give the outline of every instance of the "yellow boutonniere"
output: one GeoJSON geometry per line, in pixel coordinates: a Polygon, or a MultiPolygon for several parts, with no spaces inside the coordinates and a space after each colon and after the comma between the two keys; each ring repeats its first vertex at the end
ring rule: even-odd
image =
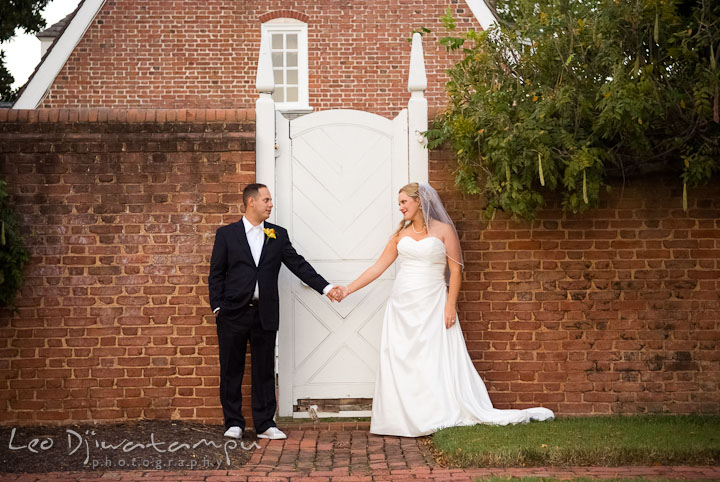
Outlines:
{"type": "Polygon", "coordinates": [[[276,235],[274,229],[270,228],[265,228],[264,231],[267,237],[269,238],[276,239],[276,235]]]}

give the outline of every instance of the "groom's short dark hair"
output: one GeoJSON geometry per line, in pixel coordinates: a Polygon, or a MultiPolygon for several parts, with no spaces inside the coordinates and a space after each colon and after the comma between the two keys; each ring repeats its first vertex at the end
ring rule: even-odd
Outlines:
{"type": "Polygon", "coordinates": [[[260,188],[267,188],[267,186],[263,184],[259,183],[253,183],[248,185],[247,185],[243,191],[243,204],[247,207],[248,201],[251,197],[254,198],[258,195],[260,188]]]}

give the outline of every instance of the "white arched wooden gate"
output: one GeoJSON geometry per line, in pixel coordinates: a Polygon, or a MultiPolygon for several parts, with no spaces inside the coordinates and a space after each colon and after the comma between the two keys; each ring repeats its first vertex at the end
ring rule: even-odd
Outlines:
{"type": "MultiPolygon", "coordinates": [[[[276,165],[277,222],[290,231],[295,248],[330,282],[344,285],[353,280],[381,254],[389,235],[400,220],[396,205],[396,189],[408,182],[407,141],[407,111],[403,110],[393,121],[366,112],[347,110],[333,110],[311,114],[289,121],[278,113],[277,124],[280,156],[276,165]]],[[[378,281],[338,303],[331,303],[284,270],[280,281],[281,303],[281,325],[278,344],[279,362],[279,396],[282,415],[289,415],[288,409],[296,404],[298,399],[372,398],[377,365],[380,333],[383,311],[394,277],[393,266],[378,281]]]]}
{"type": "MultiPolygon", "coordinates": [[[[268,185],[275,198],[274,221],[288,229],[294,246],[329,282],[346,285],[376,260],[401,218],[397,208],[397,190],[408,182],[427,180],[427,151],[420,132],[427,130],[427,103],[422,94],[426,85],[420,40],[417,34],[413,39],[409,85],[412,95],[408,106],[393,121],[371,113],[353,110],[333,110],[317,112],[289,120],[275,110],[270,95],[273,87],[266,47],[262,45],[258,73],[258,89],[261,93],[257,103],[256,136],[257,180],[268,185]]],[[[278,368],[279,412],[281,416],[299,416],[292,411],[299,399],[373,398],[380,334],[385,305],[396,269],[391,267],[373,284],[339,303],[330,303],[283,268],[280,279],[280,326],[278,342],[278,368]]],[[[340,412],[333,416],[368,414],[340,412]]]]}

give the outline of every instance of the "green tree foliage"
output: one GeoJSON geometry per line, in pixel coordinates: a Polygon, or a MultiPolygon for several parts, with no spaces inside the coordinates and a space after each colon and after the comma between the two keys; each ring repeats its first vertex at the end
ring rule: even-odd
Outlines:
{"type": "MultiPolygon", "coordinates": [[[[10,40],[15,34],[18,29],[28,33],[38,32],[45,27],[45,22],[41,13],[50,0],[0,0],[0,42],[4,42],[10,40]]],[[[0,100],[5,101],[14,101],[18,91],[13,90],[11,86],[14,81],[12,76],[5,66],[4,59],[4,52],[0,52],[0,100]]]]}
{"type": "Polygon", "coordinates": [[[17,290],[21,287],[23,278],[23,269],[29,258],[28,253],[24,246],[17,228],[17,223],[12,208],[8,202],[8,195],[5,182],[0,179],[0,307],[12,307],[17,290]]]}
{"type": "Polygon", "coordinates": [[[7,69],[5,65],[5,61],[4,56],[5,52],[0,49],[0,101],[9,101],[13,100],[16,93],[12,88],[12,86],[14,79],[11,73],[7,69]]]}
{"type": "Polygon", "coordinates": [[[449,71],[449,106],[427,133],[432,148],[448,141],[458,154],[459,164],[455,182],[467,193],[483,193],[488,200],[487,216],[500,209],[523,218],[532,218],[550,190],[562,195],[564,209],[578,213],[598,204],[599,194],[609,176],[641,175],[652,171],[677,172],[685,188],[706,182],[720,170],[720,91],[720,1],[633,0],[498,0],[497,7],[503,20],[493,29],[453,36],[454,23],[448,12],[443,21],[452,34],[440,40],[448,49],[462,52],[464,58],[449,71]]]}

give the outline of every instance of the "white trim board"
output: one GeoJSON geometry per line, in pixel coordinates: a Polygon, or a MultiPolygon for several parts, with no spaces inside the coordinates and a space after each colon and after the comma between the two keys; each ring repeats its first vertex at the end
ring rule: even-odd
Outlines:
{"type": "MultiPolygon", "coordinates": [[[[362,418],[371,417],[371,410],[361,410],[359,411],[350,411],[328,412],[317,412],[317,418],[348,418],[353,417],[362,418]]],[[[293,412],[292,417],[295,419],[310,419],[311,417],[308,412],[293,412]]]]}
{"type": "Polygon", "coordinates": [[[466,3],[484,30],[488,30],[493,25],[497,23],[497,19],[484,0],[466,0],[466,3]]]}
{"type": "Polygon", "coordinates": [[[39,106],[75,48],[78,44],[104,4],[106,0],[85,0],[63,33],[43,60],[20,96],[12,107],[14,109],[34,109],[39,106]]]}

